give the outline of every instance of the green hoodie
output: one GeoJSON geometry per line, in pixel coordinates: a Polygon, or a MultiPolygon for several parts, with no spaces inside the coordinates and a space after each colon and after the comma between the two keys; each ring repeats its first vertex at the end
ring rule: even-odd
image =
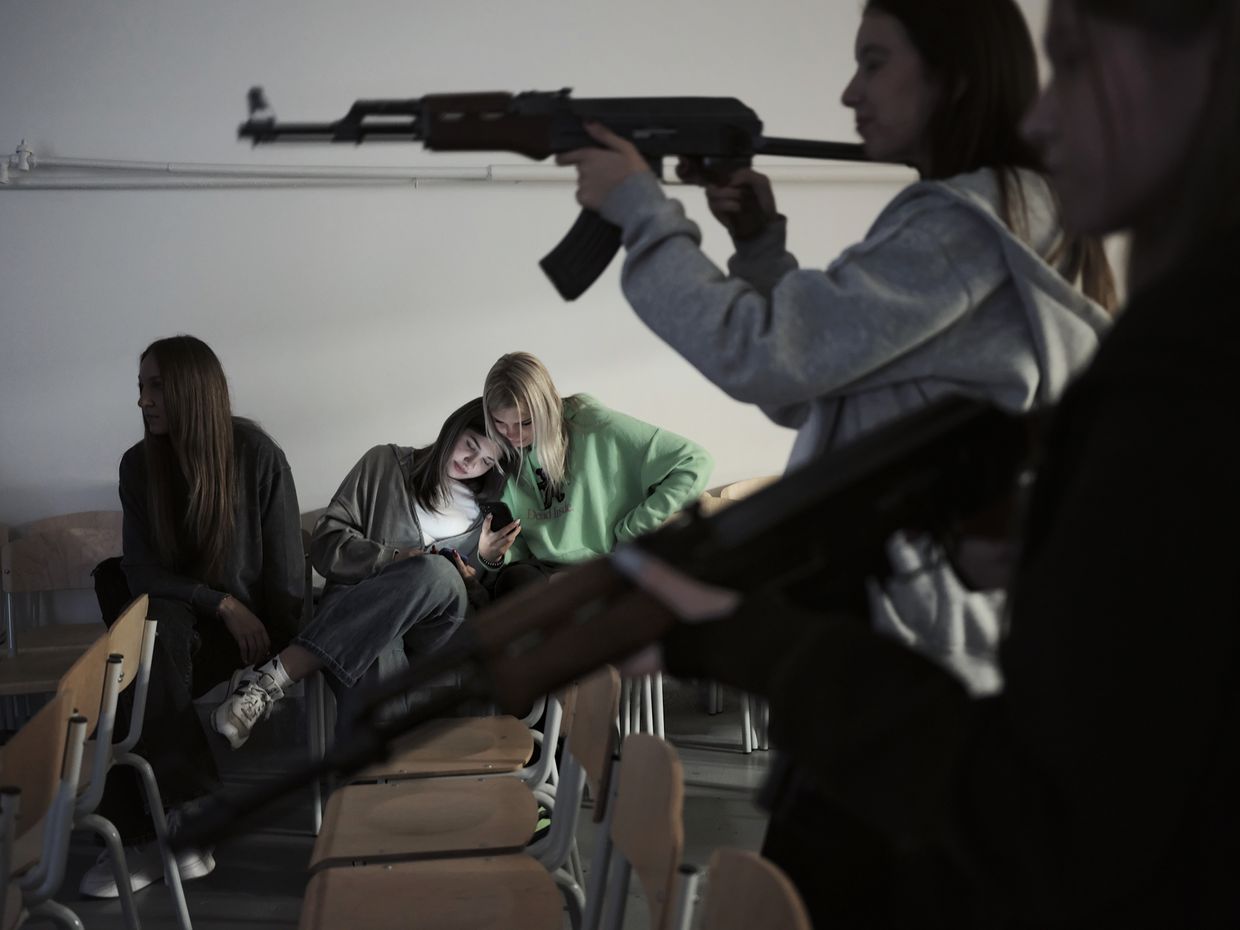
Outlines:
{"type": "Polygon", "coordinates": [[[688,439],[602,406],[590,395],[577,395],[564,401],[563,412],[570,435],[565,483],[559,497],[547,497],[538,487],[538,453],[532,446],[525,450],[519,471],[504,484],[503,499],[523,526],[506,559],[510,562],[533,557],[555,563],[580,563],[609,553],[618,545],[654,530],[704,491],[714,462],[708,452],[688,439]]]}

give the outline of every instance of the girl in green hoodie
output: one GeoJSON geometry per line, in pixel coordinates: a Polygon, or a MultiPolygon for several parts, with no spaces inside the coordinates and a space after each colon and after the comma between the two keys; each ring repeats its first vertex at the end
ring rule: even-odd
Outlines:
{"type": "Polygon", "coordinates": [[[520,460],[505,485],[502,497],[522,531],[507,555],[507,565],[497,585],[497,594],[553,572],[557,567],[582,562],[610,553],[616,545],[653,531],[704,491],[714,462],[704,449],[688,439],[607,408],[586,394],[561,398],[546,367],[531,354],[520,352],[503,355],[488,372],[483,394],[487,428],[493,439],[512,447],[520,460]]]}

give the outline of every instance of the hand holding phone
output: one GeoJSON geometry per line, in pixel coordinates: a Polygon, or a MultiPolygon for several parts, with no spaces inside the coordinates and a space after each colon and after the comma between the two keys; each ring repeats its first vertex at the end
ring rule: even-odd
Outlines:
{"type": "Polygon", "coordinates": [[[491,518],[491,527],[493,531],[498,531],[514,522],[510,509],[504,501],[485,501],[479,503],[479,508],[484,517],[489,514],[491,518]]]}
{"type": "Polygon", "coordinates": [[[508,506],[501,501],[488,501],[479,503],[480,510],[484,516],[479,542],[479,553],[482,558],[491,563],[501,562],[521,530],[520,522],[514,519],[508,506]]]}

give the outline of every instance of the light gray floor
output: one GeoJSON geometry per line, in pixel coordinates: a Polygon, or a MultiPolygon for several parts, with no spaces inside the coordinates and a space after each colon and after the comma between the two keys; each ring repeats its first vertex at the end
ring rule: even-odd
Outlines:
{"type": "MultiPolygon", "coordinates": [[[[705,866],[714,847],[728,845],[757,850],[765,828],[765,817],[753,802],[754,791],[761,782],[768,758],[765,752],[741,753],[740,716],[735,695],[729,695],[724,713],[710,717],[701,708],[695,687],[669,681],[666,689],[667,733],[679,751],[686,779],[685,808],[686,862],[705,866]]],[[[184,885],[195,930],[250,928],[296,928],[306,877],[305,867],[312,847],[310,797],[308,791],[273,821],[222,843],[216,851],[217,869],[212,875],[184,885]]],[[[233,754],[221,743],[220,762],[229,784],[248,784],[270,777],[272,771],[293,769],[302,762],[305,743],[305,718],[301,701],[285,701],[243,750],[233,754]]],[[[80,875],[94,863],[98,850],[89,835],[76,836],[64,889],[57,899],[77,911],[88,930],[112,930],[123,926],[118,903],[79,899],[76,892],[80,875]]],[[[140,921],[147,930],[175,927],[168,892],[161,882],[137,894],[140,921]]],[[[626,930],[647,930],[649,922],[643,895],[634,881],[625,923],[626,930]]],[[[583,816],[578,838],[587,864],[595,829],[588,816],[583,816]]],[[[26,926],[36,928],[52,926],[47,921],[31,920],[26,926]]]]}

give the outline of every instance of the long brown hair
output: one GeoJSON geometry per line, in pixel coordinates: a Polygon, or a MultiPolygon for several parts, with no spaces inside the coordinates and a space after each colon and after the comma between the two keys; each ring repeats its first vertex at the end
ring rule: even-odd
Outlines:
{"type": "Polygon", "coordinates": [[[227,381],[217,356],[204,342],[186,334],[153,341],[141,354],[140,362],[151,355],[159,367],[168,435],[145,434],[144,447],[148,479],[147,496],[154,542],[164,562],[170,566],[199,573],[206,579],[218,580],[234,537],[238,495],[232,414],[227,381]],[[185,486],[185,501],[180,501],[177,486],[185,486]]]}
{"type": "MultiPolygon", "coordinates": [[[[482,398],[478,397],[471,400],[454,411],[444,422],[434,443],[415,450],[408,482],[409,493],[420,506],[429,511],[438,511],[450,502],[448,488],[449,468],[454,447],[461,436],[468,430],[484,437],[488,436],[482,398]]],[[[498,458],[492,470],[476,478],[462,481],[477,498],[489,490],[497,489],[503,472],[509,447],[500,441],[498,458]]]]}
{"type": "MultiPolygon", "coordinates": [[[[926,179],[942,179],[985,168],[994,170],[999,186],[999,215],[1016,236],[1027,239],[1027,209],[1017,169],[1045,174],[1039,153],[1020,133],[1020,123],[1035,101],[1038,91],[1037,66],[1033,40],[1023,14],[1012,0],[866,0],[865,12],[881,12],[899,21],[930,72],[936,77],[942,90],[928,126],[929,160],[922,173],[926,179]]],[[[1062,269],[1069,280],[1078,281],[1084,293],[1112,313],[1118,304],[1113,275],[1099,238],[1062,235],[1046,260],[1062,269]]]]}
{"type": "MultiPolygon", "coordinates": [[[[1240,2],[1236,0],[1075,0],[1076,7],[1084,14],[1100,19],[1136,27],[1163,41],[1172,43],[1192,40],[1212,30],[1218,35],[1218,50],[1209,92],[1196,137],[1190,141],[1188,159],[1181,174],[1177,200],[1179,207],[1171,222],[1180,258],[1240,228],[1240,104],[1240,2]]],[[[1106,93],[1099,79],[1099,93],[1106,93]]]]}

